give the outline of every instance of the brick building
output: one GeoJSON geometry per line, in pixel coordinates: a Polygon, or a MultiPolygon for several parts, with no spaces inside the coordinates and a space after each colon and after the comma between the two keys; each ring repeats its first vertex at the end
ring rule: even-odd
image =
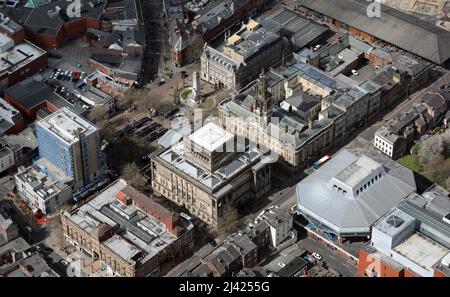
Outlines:
{"type": "Polygon", "coordinates": [[[415,193],[412,194],[395,208],[389,212],[373,226],[372,231],[371,241],[360,250],[359,257],[358,272],[359,276],[380,277],[450,277],[450,228],[448,223],[450,218],[450,207],[449,192],[439,186],[435,185],[420,195],[415,193]]]}
{"type": "Polygon", "coordinates": [[[46,48],[58,48],[65,38],[72,39],[79,37],[89,28],[101,29],[103,25],[101,18],[104,9],[110,0],[81,0],[80,16],[76,16],[77,12],[72,5],[72,1],[58,0],[47,4],[31,8],[22,5],[12,8],[6,7],[2,8],[2,12],[16,22],[20,24],[24,27],[26,37],[40,46],[46,48]]]}
{"type": "Polygon", "coordinates": [[[25,40],[20,40],[10,38],[7,34],[0,33],[0,43],[1,41],[0,56],[1,60],[0,65],[0,91],[2,91],[8,87],[16,84],[21,81],[42,71],[47,67],[48,61],[47,53],[43,50],[31,43],[25,40]]]}
{"type": "Polygon", "coordinates": [[[13,86],[5,90],[4,95],[4,99],[15,108],[20,111],[26,121],[31,122],[35,121],[39,110],[44,109],[54,112],[64,107],[68,108],[77,114],[84,114],[86,110],[69,102],[59,95],[38,76],[34,76],[16,84],[13,86]]]}
{"type": "Polygon", "coordinates": [[[64,235],[69,243],[83,250],[95,260],[99,260],[104,268],[113,275],[129,277],[158,276],[163,272],[165,263],[178,263],[193,245],[193,225],[165,208],[149,197],[128,186],[126,182],[120,179],[101,192],[96,198],[69,213],[65,212],[61,217],[64,235]]]}

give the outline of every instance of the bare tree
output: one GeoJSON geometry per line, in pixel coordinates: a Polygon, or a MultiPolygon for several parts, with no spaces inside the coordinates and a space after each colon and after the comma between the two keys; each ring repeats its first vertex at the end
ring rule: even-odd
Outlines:
{"type": "Polygon", "coordinates": [[[442,138],[440,137],[430,137],[422,143],[419,153],[419,159],[422,164],[425,165],[429,163],[431,157],[437,155],[441,155],[445,150],[445,146],[442,138]]]}
{"type": "Polygon", "coordinates": [[[187,62],[189,63],[193,63],[194,62],[200,58],[203,52],[205,42],[200,34],[194,34],[189,40],[189,44],[186,49],[187,62]]]}
{"type": "Polygon", "coordinates": [[[107,116],[104,107],[99,106],[101,107],[92,108],[87,116],[88,119],[98,125],[107,119],[107,116]]]}
{"type": "Polygon", "coordinates": [[[134,163],[129,163],[125,165],[122,173],[122,178],[123,178],[130,184],[134,187],[139,190],[146,190],[147,186],[145,179],[140,173],[139,167],[133,162],[134,163]]]}
{"type": "Polygon", "coordinates": [[[425,175],[432,181],[442,186],[446,187],[447,180],[450,175],[450,159],[446,160],[444,156],[440,154],[437,154],[430,157],[428,162],[425,166],[425,175]]]}
{"type": "Polygon", "coordinates": [[[142,91],[136,95],[134,102],[138,110],[145,113],[150,113],[153,108],[156,112],[160,112],[164,106],[164,101],[163,103],[162,97],[155,95],[150,95],[146,92],[142,91]]]}
{"type": "Polygon", "coordinates": [[[136,93],[137,90],[133,88],[130,88],[122,94],[117,97],[116,102],[116,108],[121,111],[124,111],[128,109],[132,106],[134,100],[132,99],[135,97],[136,93]]]}
{"type": "Polygon", "coordinates": [[[219,103],[224,100],[228,98],[230,96],[228,92],[225,90],[221,90],[219,91],[214,95],[214,99],[215,99],[217,103],[219,103]]]}
{"type": "Polygon", "coordinates": [[[227,204],[223,207],[222,211],[222,215],[219,219],[218,224],[217,231],[220,237],[224,238],[235,231],[236,231],[239,225],[239,221],[240,217],[237,209],[233,206],[229,204],[227,204]]]}

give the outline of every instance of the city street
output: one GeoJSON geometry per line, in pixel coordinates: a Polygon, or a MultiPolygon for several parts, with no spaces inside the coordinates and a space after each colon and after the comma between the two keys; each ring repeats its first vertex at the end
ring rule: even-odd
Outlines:
{"type": "Polygon", "coordinates": [[[168,42],[168,29],[163,23],[162,12],[163,14],[163,4],[162,0],[149,0],[147,1],[140,1],[143,15],[145,15],[145,31],[146,49],[145,47],[143,66],[144,64],[143,72],[142,85],[146,85],[156,78],[163,65],[165,60],[164,57],[169,58],[170,54],[168,42]]]}
{"type": "Polygon", "coordinates": [[[353,264],[347,259],[343,257],[336,252],[328,248],[322,244],[306,236],[297,243],[310,252],[315,252],[319,254],[323,257],[323,261],[331,268],[337,271],[345,277],[352,277],[357,276],[357,267],[353,264]]]}
{"type": "Polygon", "coordinates": [[[412,108],[416,104],[420,103],[422,96],[430,92],[437,91],[440,85],[446,82],[450,81],[450,73],[446,73],[434,82],[427,87],[412,94],[411,94],[409,98],[405,99],[401,102],[391,111],[387,113],[380,118],[375,122],[370,124],[362,130],[355,133],[356,137],[354,139],[350,139],[349,143],[338,150],[339,151],[343,149],[354,148],[373,148],[373,141],[375,132],[388,121],[412,108]]]}

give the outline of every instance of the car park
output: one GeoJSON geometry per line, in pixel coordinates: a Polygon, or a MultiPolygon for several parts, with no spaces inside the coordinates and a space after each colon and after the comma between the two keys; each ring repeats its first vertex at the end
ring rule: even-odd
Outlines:
{"type": "Polygon", "coordinates": [[[138,120],[134,123],[133,122],[133,126],[137,129],[138,129],[146,125],[146,124],[151,122],[153,120],[148,117],[144,117],[138,120]]]}
{"type": "Polygon", "coordinates": [[[168,119],[174,115],[178,112],[179,112],[179,108],[175,108],[165,114],[165,118],[168,119]]]}

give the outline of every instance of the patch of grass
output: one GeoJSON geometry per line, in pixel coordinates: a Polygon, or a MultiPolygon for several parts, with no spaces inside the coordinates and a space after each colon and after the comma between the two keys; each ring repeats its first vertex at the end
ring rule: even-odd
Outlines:
{"type": "Polygon", "coordinates": [[[417,155],[420,150],[421,147],[419,143],[416,143],[411,149],[411,154],[413,155],[417,155]]]}
{"type": "Polygon", "coordinates": [[[180,91],[179,95],[182,100],[186,100],[189,94],[192,93],[192,88],[188,88],[190,87],[186,88],[180,91]]]}
{"type": "Polygon", "coordinates": [[[419,160],[417,155],[407,155],[398,160],[398,162],[401,164],[415,172],[420,173],[421,173],[422,169],[422,167],[419,160]]]}
{"type": "Polygon", "coordinates": [[[164,68],[164,75],[166,79],[170,78],[173,74],[173,73],[170,69],[166,68],[164,68]]]}
{"type": "Polygon", "coordinates": [[[212,99],[209,99],[205,101],[198,105],[199,108],[204,109],[209,109],[213,107],[214,106],[214,102],[216,102],[212,99]]]}

